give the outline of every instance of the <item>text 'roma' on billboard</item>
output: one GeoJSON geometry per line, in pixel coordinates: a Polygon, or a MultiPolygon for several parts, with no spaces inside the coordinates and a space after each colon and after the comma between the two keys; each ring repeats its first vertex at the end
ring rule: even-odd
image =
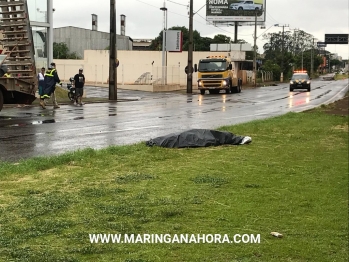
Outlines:
{"type": "Polygon", "coordinates": [[[266,6],[266,0],[206,0],[206,20],[213,22],[226,22],[230,21],[232,22],[236,21],[245,22],[254,22],[257,13],[257,22],[265,22],[266,6]]]}

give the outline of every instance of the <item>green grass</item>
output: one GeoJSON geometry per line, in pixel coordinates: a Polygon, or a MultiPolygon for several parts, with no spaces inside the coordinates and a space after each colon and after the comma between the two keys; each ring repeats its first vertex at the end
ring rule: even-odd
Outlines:
{"type": "Polygon", "coordinates": [[[348,79],[348,75],[349,77],[348,73],[346,74],[335,74],[335,80],[339,80],[348,79]]]}
{"type": "Polygon", "coordinates": [[[100,151],[88,149],[55,157],[31,159],[17,163],[0,163],[0,261],[122,261],[126,262],[173,261],[296,261],[348,261],[348,118],[328,115],[317,111],[312,113],[292,113],[276,118],[220,128],[241,135],[250,135],[254,141],[249,145],[186,149],[149,148],[142,143],[136,145],[111,147],[100,151]],[[89,233],[138,234],[228,234],[231,238],[235,234],[261,234],[261,244],[89,244],[89,233]],[[283,234],[284,238],[276,238],[270,235],[273,230],[283,234]]]}
{"type": "MultiPolygon", "coordinates": [[[[72,104],[72,103],[68,97],[68,90],[65,88],[61,88],[63,87],[56,86],[56,90],[55,91],[56,97],[58,104],[72,104]]],[[[97,98],[93,97],[89,98],[90,97],[84,97],[83,100],[84,103],[90,103],[103,102],[107,102],[108,100],[108,98],[97,98]]],[[[38,98],[31,104],[35,105],[39,105],[40,100],[38,98]]],[[[50,99],[48,103],[49,105],[53,103],[50,99]]]]}

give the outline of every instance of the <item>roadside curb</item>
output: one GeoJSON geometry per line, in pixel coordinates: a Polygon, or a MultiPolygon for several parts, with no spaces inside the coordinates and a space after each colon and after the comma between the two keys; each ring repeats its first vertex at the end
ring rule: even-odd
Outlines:
{"type": "MultiPolygon", "coordinates": [[[[128,102],[139,101],[139,99],[119,99],[116,101],[108,101],[110,100],[104,101],[96,101],[84,102],[84,104],[88,104],[103,103],[107,103],[124,102],[128,102]]],[[[5,104],[4,103],[3,108],[17,108],[34,107],[40,107],[40,105],[38,104],[33,104],[29,105],[23,104],[5,104]]],[[[60,105],[73,105],[75,104],[64,102],[60,103],[58,104],[60,105]]]]}

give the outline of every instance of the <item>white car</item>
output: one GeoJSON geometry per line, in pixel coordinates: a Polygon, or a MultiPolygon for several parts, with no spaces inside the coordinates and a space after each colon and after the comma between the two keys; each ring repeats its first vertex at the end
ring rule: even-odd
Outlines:
{"type": "Polygon", "coordinates": [[[261,4],[255,4],[254,1],[252,1],[240,0],[240,1],[236,3],[232,3],[229,7],[229,9],[236,10],[261,10],[263,9],[263,5],[261,4]]]}

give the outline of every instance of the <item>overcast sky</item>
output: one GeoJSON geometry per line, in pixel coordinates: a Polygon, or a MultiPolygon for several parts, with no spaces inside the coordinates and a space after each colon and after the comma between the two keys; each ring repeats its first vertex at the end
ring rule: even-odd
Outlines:
{"type": "MultiPolygon", "coordinates": [[[[345,34],[349,33],[349,0],[266,0],[266,15],[265,30],[258,27],[257,36],[260,36],[257,41],[257,45],[261,50],[264,43],[265,43],[260,35],[264,32],[280,32],[282,28],[273,26],[274,24],[285,25],[289,25],[289,27],[285,27],[285,31],[291,29],[300,29],[311,34],[320,41],[324,41],[324,35],[332,33],[345,34]]],[[[163,27],[163,12],[159,8],[164,5],[164,0],[116,0],[117,24],[117,33],[120,34],[120,14],[126,15],[126,35],[134,39],[153,39],[158,36],[163,27]]],[[[72,26],[91,29],[91,14],[98,14],[98,31],[109,32],[109,12],[110,0],[53,0],[53,5],[56,11],[54,13],[54,27],[72,26]]],[[[224,34],[234,39],[234,27],[216,27],[205,22],[206,10],[206,0],[194,0],[193,10],[199,12],[194,15],[193,28],[199,32],[201,36],[212,37],[217,34],[224,34]]],[[[165,0],[166,7],[168,8],[168,28],[175,26],[184,26],[189,28],[188,9],[189,0],[165,0]]],[[[238,39],[243,39],[253,45],[253,40],[254,26],[239,26],[238,39]]],[[[349,59],[349,45],[327,45],[326,50],[333,53],[337,53],[345,59],[349,59]]]]}

